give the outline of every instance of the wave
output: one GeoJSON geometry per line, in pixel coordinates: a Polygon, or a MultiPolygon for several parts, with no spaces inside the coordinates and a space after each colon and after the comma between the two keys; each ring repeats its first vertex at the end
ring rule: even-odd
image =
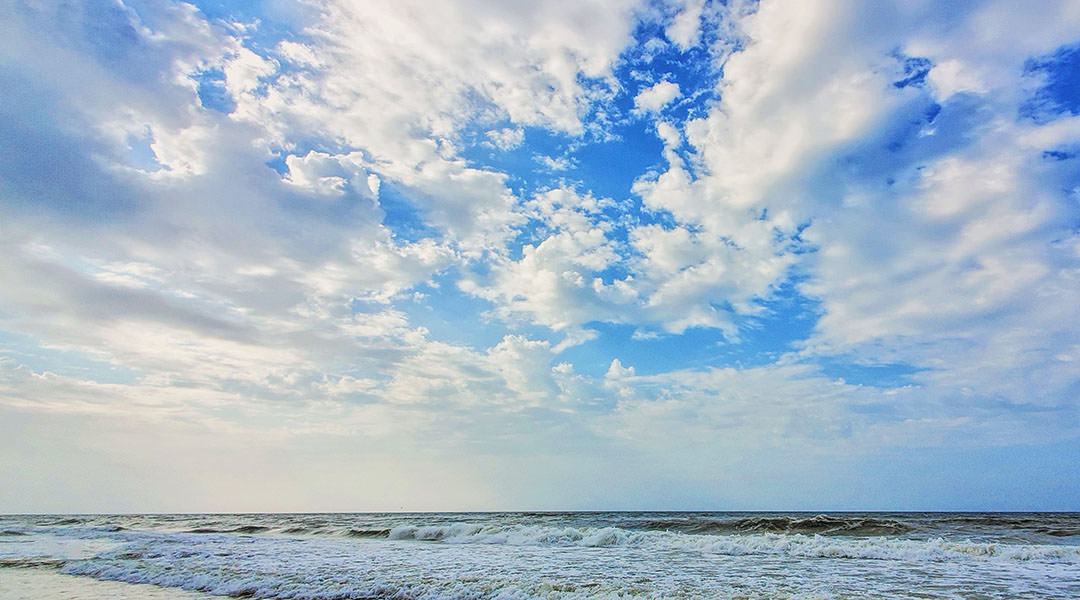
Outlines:
{"type": "Polygon", "coordinates": [[[50,522],[44,523],[42,525],[49,526],[64,526],[77,525],[86,522],[86,520],[81,518],[65,518],[50,522]]]}
{"type": "MultiPolygon", "coordinates": [[[[836,588],[838,597],[858,597],[878,581],[887,587],[869,591],[919,590],[928,578],[944,578],[956,597],[1066,597],[1080,565],[1080,546],[960,540],[759,531],[694,533],[675,529],[710,524],[699,515],[641,515],[622,520],[622,527],[603,526],[606,516],[593,525],[568,526],[560,522],[484,519],[440,522],[440,517],[414,519],[414,524],[381,529],[377,518],[305,532],[301,537],[236,534],[242,522],[221,520],[207,523],[224,534],[211,536],[174,532],[126,532],[108,535],[115,543],[84,557],[43,562],[27,556],[14,566],[42,564],[69,574],[135,583],[150,583],[224,596],[314,600],[355,598],[409,600],[441,600],[446,598],[571,600],[657,598],[761,598],[808,597],[794,592],[836,588]]],[[[732,515],[725,527],[835,527],[822,517],[796,516],[785,522],[760,520],[766,516],[732,515]]],[[[272,532],[304,526],[303,521],[280,521],[272,532]]],[[[856,526],[858,519],[846,516],[848,527],[856,526]]]]}
{"type": "Polygon", "coordinates": [[[265,533],[278,533],[288,535],[313,535],[325,537],[372,538],[388,538],[392,530],[387,528],[349,528],[329,531],[322,529],[299,526],[276,528],[265,526],[245,525],[234,527],[199,527],[183,531],[187,534],[238,534],[251,535],[265,533]]]}
{"type": "Polygon", "coordinates": [[[794,533],[832,535],[869,536],[899,535],[911,531],[913,527],[898,520],[863,516],[833,516],[824,514],[808,517],[782,516],[760,516],[731,519],[699,518],[649,520],[640,524],[642,528],[650,530],[676,531],[695,534],[766,533],[794,533]]]}
{"type": "MultiPolygon", "coordinates": [[[[492,552],[493,548],[405,548],[390,541],[358,554],[345,539],[297,540],[264,539],[195,541],[179,546],[166,538],[137,544],[83,560],[67,561],[61,572],[111,580],[176,587],[223,596],[317,600],[369,599],[426,600],[469,597],[478,600],[545,598],[550,599],[700,597],[774,598],[805,595],[782,593],[745,594],[727,584],[760,577],[759,561],[714,562],[715,555],[769,557],[772,565],[799,564],[788,559],[830,559],[828,572],[845,571],[853,585],[873,585],[866,574],[881,573],[887,577],[914,577],[908,583],[917,587],[929,571],[979,584],[987,574],[1013,573],[1044,585],[1048,576],[1067,583],[1080,561],[1080,547],[989,544],[940,540],[905,540],[879,537],[845,538],[816,535],[761,533],[722,536],[689,534],[666,531],[635,531],[617,528],[527,527],[498,528],[459,523],[441,526],[393,528],[388,538],[416,543],[586,547],[593,550],[579,555],[583,569],[577,569],[564,552],[492,552]],[[721,570],[705,578],[679,565],[721,565],[742,570],[731,579],[721,570]],[[642,562],[659,571],[640,579],[642,562]],[[903,561],[903,566],[847,561],[903,561]],[[607,566],[599,571],[591,563],[599,558],[607,566]],[[912,569],[910,562],[939,563],[912,569]],[[559,576],[535,576],[545,570],[559,576]],[[658,557],[656,564],[648,564],[648,557],[658,557]]],[[[999,594],[970,594],[974,597],[1006,597],[999,594]]],[[[804,581],[794,575],[787,579],[800,586],[804,581]]],[[[1033,592],[1032,597],[1053,597],[1033,592]]]]}
{"type": "Polygon", "coordinates": [[[26,536],[27,534],[23,532],[14,530],[0,530],[0,537],[9,536],[9,537],[18,536],[26,536]]]}
{"type": "Polygon", "coordinates": [[[20,557],[16,558],[0,558],[0,568],[47,568],[58,569],[62,567],[66,564],[65,560],[57,558],[39,557],[20,557]]]}
{"type": "Polygon", "coordinates": [[[251,534],[262,533],[270,531],[270,527],[250,525],[235,527],[236,528],[225,529],[205,527],[196,528],[185,531],[185,533],[200,534],[229,533],[251,534]]]}
{"type": "Polygon", "coordinates": [[[961,559],[996,560],[1080,564],[1080,547],[1070,546],[981,543],[966,541],[953,541],[940,538],[925,541],[882,538],[842,539],[821,536],[763,534],[759,535],[725,537],[699,544],[701,551],[732,555],[756,554],[761,555],[781,555],[812,558],[841,558],[940,562],[961,559]]]}
{"type": "Polygon", "coordinates": [[[294,535],[295,534],[303,534],[308,533],[312,530],[306,527],[295,526],[297,527],[290,527],[282,529],[281,533],[294,535]]]}
{"type": "Polygon", "coordinates": [[[1067,527],[1063,528],[1045,527],[1033,527],[1031,531],[1038,533],[1055,537],[1080,537],[1080,526],[1076,527],[1067,527]]]}
{"type": "MultiPolygon", "coordinates": [[[[396,527],[405,526],[423,530],[429,526],[445,527],[457,520],[472,520],[486,527],[532,526],[594,528],[609,526],[629,530],[723,536],[760,533],[799,534],[845,537],[965,538],[1006,543],[1073,543],[1069,538],[1080,538],[1080,514],[1046,513],[849,513],[818,514],[766,513],[596,513],[528,512],[469,515],[397,515],[385,514],[359,515],[163,515],[105,516],[97,517],[54,515],[28,522],[31,528],[6,526],[8,530],[38,532],[56,528],[51,532],[65,536],[131,530],[175,532],[178,524],[183,533],[249,535],[268,534],[325,538],[387,538],[396,527]]],[[[443,536],[436,531],[419,535],[443,536]]]]}
{"type": "Polygon", "coordinates": [[[393,528],[388,537],[392,540],[409,540],[455,544],[501,544],[514,546],[647,547],[661,550],[703,552],[730,555],[785,555],[803,557],[917,560],[939,561],[965,557],[971,558],[1080,563],[1080,546],[983,543],[943,539],[917,540],[881,537],[846,538],[798,533],[753,533],[718,536],[670,531],[636,531],[616,527],[588,528],[531,526],[495,527],[464,523],[442,526],[404,526],[393,528]]]}
{"type": "MultiPolygon", "coordinates": [[[[802,557],[920,560],[942,561],[962,557],[1080,563],[1080,546],[1026,543],[1022,541],[989,541],[952,535],[904,537],[913,527],[885,516],[763,516],[708,518],[696,516],[645,519],[624,522],[622,526],[593,527],[550,524],[524,524],[481,522],[464,522],[423,525],[400,525],[395,527],[359,526],[329,529],[314,529],[297,525],[274,527],[259,525],[218,524],[214,527],[198,527],[181,532],[185,534],[252,535],[266,533],[297,535],[325,540],[365,539],[453,544],[479,544],[517,546],[586,547],[639,547],[659,550],[734,555],[786,555],[802,557]]],[[[119,540],[136,541],[141,534],[125,531],[117,534],[119,540]]],[[[98,537],[102,528],[96,528],[87,536],[98,537]]],[[[155,534],[167,539],[173,534],[155,534]]]]}
{"type": "MultiPolygon", "coordinates": [[[[591,593],[598,584],[575,585],[570,583],[533,585],[523,582],[485,582],[474,580],[434,580],[429,577],[422,581],[388,581],[381,578],[354,581],[340,580],[329,582],[322,574],[287,578],[276,578],[272,576],[253,576],[237,578],[223,578],[214,574],[166,572],[160,571],[148,573],[130,569],[98,565],[77,565],[61,571],[68,574],[89,576],[97,579],[171,587],[235,598],[267,598],[315,600],[441,600],[449,598],[470,598],[476,600],[492,600],[540,598],[600,598],[600,594],[591,593]]],[[[608,598],[631,598],[640,596],[625,588],[601,596],[608,598]]]]}
{"type": "Polygon", "coordinates": [[[1015,530],[1024,530],[1035,533],[1057,537],[1080,536],[1080,516],[1075,513],[1051,514],[1027,514],[991,513],[989,514],[963,514],[949,515],[934,521],[944,524],[949,524],[969,528],[985,528],[1015,530]]]}
{"type": "Polygon", "coordinates": [[[345,537],[360,538],[390,538],[392,531],[391,529],[349,529],[344,532],[345,537]]]}

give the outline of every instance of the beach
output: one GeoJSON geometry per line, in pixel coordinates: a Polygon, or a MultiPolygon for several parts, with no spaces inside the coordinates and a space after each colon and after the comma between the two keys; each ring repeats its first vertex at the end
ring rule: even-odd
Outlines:
{"type": "Polygon", "coordinates": [[[174,588],[165,588],[149,584],[134,584],[130,583],[98,580],[86,577],[62,574],[54,568],[44,567],[10,567],[0,569],[0,597],[4,600],[204,600],[214,597],[203,594],[174,588]]]}

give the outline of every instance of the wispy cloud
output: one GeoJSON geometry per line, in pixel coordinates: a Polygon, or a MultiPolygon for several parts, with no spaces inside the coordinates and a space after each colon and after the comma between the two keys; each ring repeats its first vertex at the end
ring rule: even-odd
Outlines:
{"type": "MultiPolygon", "coordinates": [[[[248,500],[259,495],[229,484],[243,469],[215,465],[207,449],[238,456],[251,473],[326,483],[373,464],[364,484],[341,486],[340,508],[387,507],[369,488],[390,489],[399,505],[434,507],[404,472],[437,478],[460,507],[524,503],[530,493],[569,503],[558,482],[585,482],[583,497],[624,505],[664,480],[674,501],[700,504],[726,484],[748,486],[727,498],[765,498],[778,490],[746,482],[740,460],[782,473],[798,457],[821,456],[816,474],[902,449],[911,454],[1077,439],[1080,275],[1079,100],[1070,96],[1080,16],[1066,0],[1028,8],[996,1],[962,5],[826,1],[639,4],[619,1],[500,3],[324,2],[283,15],[259,6],[224,15],[219,5],[89,1],[0,7],[0,135],[16,142],[0,161],[0,476],[0,510],[36,510],[44,499],[102,487],[79,473],[97,468],[118,493],[93,496],[86,509],[111,509],[127,493],[150,509],[182,496],[175,509],[196,509],[217,491],[248,500]],[[158,473],[164,463],[184,473],[214,470],[206,495],[185,495],[158,473]],[[38,475],[52,469],[78,483],[66,492],[38,475]],[[516,483],[519,496],[484,483],[496,475],[516,483]],[[137,494],[122,461],[140,474],[137,494]],[[322,457],[324,471],[297,474],[322,457]],[[901,374],[874,376],[876,364],[901,374]]],[[[307,508],[313,497],[296,491],[288,508],[307,508]]],[[[974,464],[964,477],[988,473],[992,465],[974,464]]]]}

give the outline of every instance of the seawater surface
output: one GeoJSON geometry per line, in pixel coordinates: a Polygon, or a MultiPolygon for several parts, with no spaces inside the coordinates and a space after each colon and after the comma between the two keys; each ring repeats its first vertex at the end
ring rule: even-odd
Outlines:
{"type": "Polygon", "coordinates": [[[130,584],[146,584],[236,598],[339,599],[844,598],[1080,598],[1080,513],[712,513],[598,512],[586,513],[249,514],[151,515],[0,515],[0,569],[36,569],[130,584]]]}

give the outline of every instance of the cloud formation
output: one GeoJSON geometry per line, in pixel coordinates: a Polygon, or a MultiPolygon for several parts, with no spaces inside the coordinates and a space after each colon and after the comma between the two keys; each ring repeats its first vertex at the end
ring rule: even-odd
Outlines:
{"type": "MultiPolygon", "coordinates": [[[[526,504],[631,507],[633,497],[664,507],[878,502],[888,496],[843,495],[825,488],[830,472],[857,473],[892,452],[953,452],[1076,440],[1080,434],[1080,289],[1079,108],[1065,80],[1075,71],[1080,15],[1073,2],[1048,2],[1037,12],[1006,2],[975,2],[959,7],[907,2],[539,2],[312,2],[283,13],[225,13],[210,4],[83,1],[23,2],[0,8],[0,132],[15,143],[0,158],[0,423],[5,423],[0,475],[28,493],[0,492],[0,510],[499,508],[526,504]],[[256,497],[227,482],[247,471],[279,482],[293,476],[318,487],[366,473],[325,496],[290,491],[275,505],[248,506],[256,497]],[[153,467],[160,463],[192,478],[209,469],[202,491],[183,495],[153,467]],[[77,495],[99,484],[79,472],[99,473],[119,491],[75,507],[77,495]],[[440,505],[415,478],[439,480],[452,506],[440,505]],[[776,483],[747,480],[747,467],[777,473],[776,483]],[[823,481],[800,498],[786,483],[823,481]],[[207,447],[236,460],[217,469],[207,447]],[[552,489],[569,481],[582,485],[580,496],[552,489]],[[125,466],[151,483],[138,492],[125,466]]],[[[1052,496],[1031,492],[1026,505],[1061,509],[1052,496]]],[[[930,490],[934,503],[956,505],[956,497],[930,490]]],[[[964,477],[984,476],[993,465],[976,463],[964,477]]],[[[1035,475],[1021,486],[1049,490],[1035,475]]]]}

